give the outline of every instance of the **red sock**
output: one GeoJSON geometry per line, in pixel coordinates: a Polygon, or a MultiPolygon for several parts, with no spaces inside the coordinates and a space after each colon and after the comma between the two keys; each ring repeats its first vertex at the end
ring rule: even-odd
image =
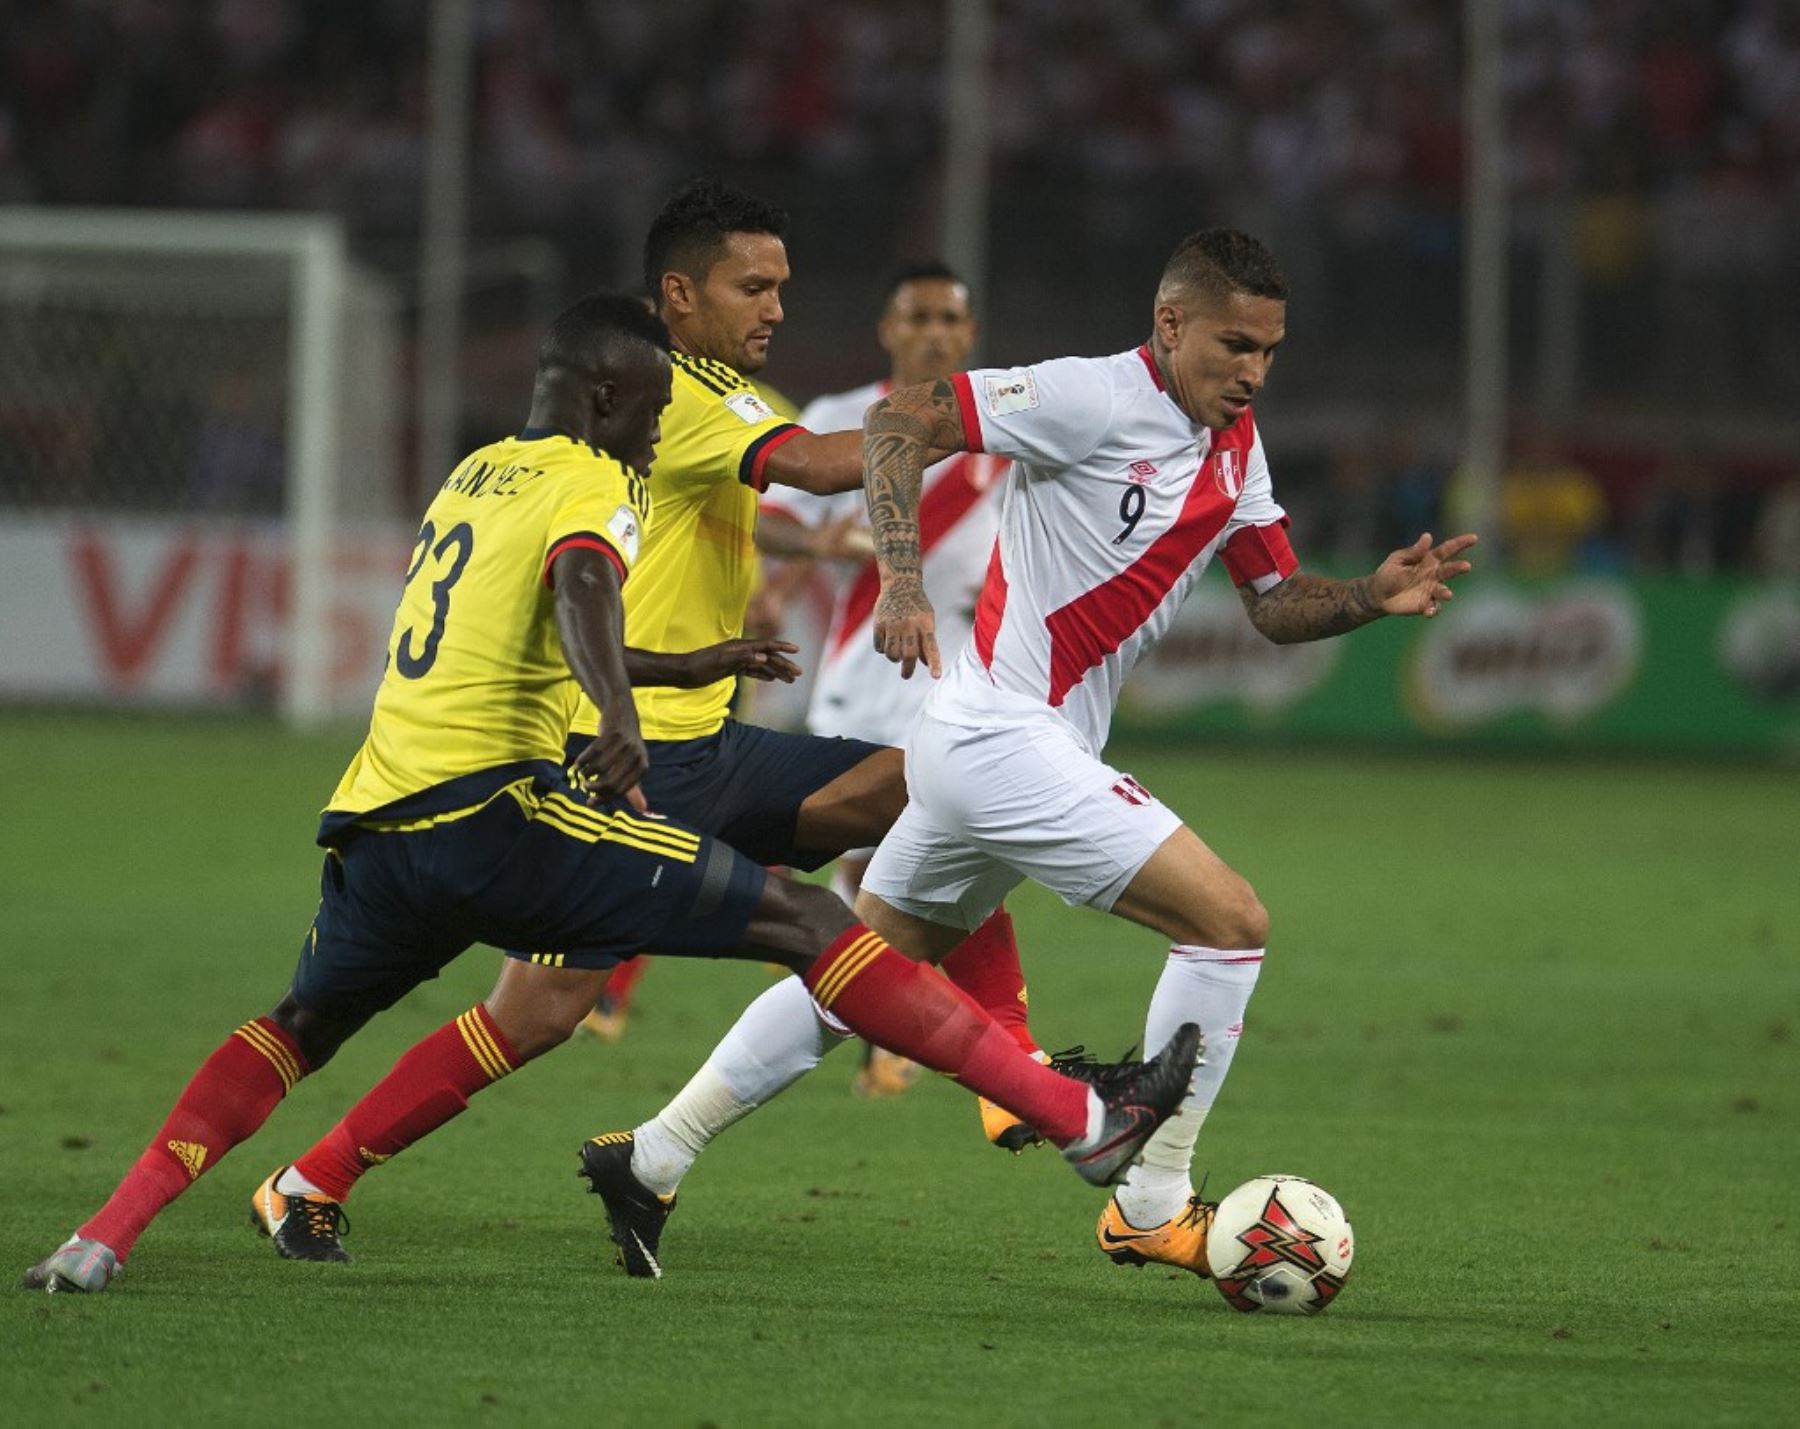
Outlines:
{"type": "Polygon", "coordinates": [[[647,968],[648,955],[638,955],[619,963],[609,975],[604,986],[602,996],[610,1000],[614,1010],[623,1011],[629,1007],[635,986],[647,968]]]}
{"type": "Polygon", "coordinates": [[[345,1201],[364,1170],[385,1161],[461,1113],[472,1095],[514,1070],[521,1061],[484,1006],[479,1004],[434,1032],[403,1054],[388,1075],[365,1095],[323,1139],[293,1163],[297,1172],[339,1202],[345,1201]]]}
{"type": "Polygon", "coordinates": [[[944,959],[941,970],[1001,1025],[1028,1054],[1040,1051],[1028,1027],[1028,998],[1013,923],[1007,910],[999,908],[944,959]]]}
{"type": "Polygon", "coordinates": [[[855,923],[817,959],[804,978],[815,999],[859,1035],[945,1074],[1005,1107],[1060,1146],[1086,1133],[1089,1089],[1032,1059],[977,1003],[933,969],[900,955],[867,927],[855,923]]]}
{"type": "Polygon", "coordinates": [[[124,1262],[141,1233],[158,1213],[237,1144],[258,1130],[281,1099],[310,1069],[298,1047],[278,1025],[264,1016],[240,1027],[215,1050],[189,1082],[163,1126],[100,1211],[77,1230],[80,1237],[100,1240],[124,1262]]]}

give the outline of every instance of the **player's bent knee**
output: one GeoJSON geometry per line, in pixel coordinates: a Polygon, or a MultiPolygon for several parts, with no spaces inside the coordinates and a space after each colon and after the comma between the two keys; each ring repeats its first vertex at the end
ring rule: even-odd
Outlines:
{"type": "Polygon", "coordinates": [[[1267,946],[1270,930],[1270,919],[1267,910],[1247,881],[1240,879],[1227,894],[1209,899],[1206,906],[1190,910],[1181,917],[1180,941],[1194,945],[1227,949],[1259,949],[1267,946]]]}
{"type": "Polygon", "coordinates": [[[290,991],[269,1014],[270,1019],[296,1043],[306,1061],[309,1071],[316,1071],[328,1062],[345,1041],[367,1020],[366,1016],[332,1015],[305,1008],[290,991]]]}
{"type": "Polygon", "coordinates": [[[608,970],[533,967],[509,958],[509,966],[484,1004],[505,1038],[522,1060],[532,1060],[568,1040],[603,991],[608,970]],[[517,968],[529,967],[529,976],[506,976],[517,968]]]}
{"type": "Polygon", "coordinates": [[[804,973],[814,960],[855,921],[843,902],[827,888],[782,878],[768,879],[749,933],[749,939],[771,958],[798,973],[804,973]]]}

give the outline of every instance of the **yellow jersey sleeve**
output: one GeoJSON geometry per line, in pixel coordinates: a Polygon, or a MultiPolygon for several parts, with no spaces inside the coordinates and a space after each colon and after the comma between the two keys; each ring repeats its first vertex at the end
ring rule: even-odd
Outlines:
{"type": "MultiPolygon", "coordinates": [[[[804,430],[775,411],[741,374],[719,363],[675,353],[671,403],[662,416],[662,435],[650,477],[653,507],[626,597],[626,643],[634,648],[679,654],[740,636],[759,567],[754,542],[757,502],[769,453],[804,430]]],[[[727,678],[696,690],[644,687],[633,692],[645,739],[684,740],[713,734],[728,716],[736,682],[727,678]]],[[[575,716],[573,733],[591,736],[598,729],[598,712],[583,698],[575,716]]]]}
{"type": "Polygon", "coordinates": [[[578,694],[555,627],[550,565],[561,551],[582,545],[603,551],[626,578],[638,557],[648,513],[646,484],[611,458],[565,436],[524,434],[479,449],[458,466],[432,500],[416,540],[388,644],[388,655],[368,733],[325,810],[321,842],[352,823],[408,824],[475,806],[521,776],[559,767],[578,694]]]}

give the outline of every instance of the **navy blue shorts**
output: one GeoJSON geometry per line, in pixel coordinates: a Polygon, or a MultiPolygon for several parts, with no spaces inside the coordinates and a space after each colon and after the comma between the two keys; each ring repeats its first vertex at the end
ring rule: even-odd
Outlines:
{"type": "MultiPolygon", "coordinates": [[[[716,734],[686,741],[646,741],[651,766],[641,786],[651,809],[720,839],[758,863],[814,870],[832,861],[842,850],[798,850],[793,843],[800,806],[807,798],[886,746],[853,739],[788,733],[728,720],[716,734]]],[[[566,746],[570,761],[591,741],[588,736],[574,736],[566,746]]]]}
{"type": "Polygon", "coordinates": [[[767,879],[763,869],[722,842],[667,818],[639,816],[621,801],[589,806],[562,778],[521,780],[474,811],[412,832],[353,830],[325,858],[320,909],[303,945],[293,985],[295,999],[314,1013],[370,1015],[386,1008],[476,942],[519,951],[512,956],[562,967],[604,969],[650,945],[662,953],[720,954],[740,944],[767,879]]]}

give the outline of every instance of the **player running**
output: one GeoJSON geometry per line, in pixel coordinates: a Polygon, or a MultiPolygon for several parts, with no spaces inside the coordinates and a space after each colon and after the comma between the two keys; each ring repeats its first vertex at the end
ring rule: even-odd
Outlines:
{"type": "MultiPolygon", "coordinates": [[[[654,219],[645,242],[645,278],[672,337],[672,393],[657,453],[655,497],[625,605],[626,667],[642,691],[637,704],[649,760],[642,787],[652,808],[727,843],[759,864],[818,868],[847,849],[871,846],[891,826],[906,798],[901,751],[862,741],[781,733],[729,719],[736,676],[729,670],[699,682],[674,679],[692,660],[684,652],[740,636],[755,573],[758,494],[772,482],[815,493],[854,489],[862,480],[861,433],[815,434],[773,412],[744,376],[760,369],[783,312],[780,293],[789,275],[781,210],[721,184],[697,179],[676,193],[654,219]]],[[[821,1010],[801,980],[783,977],[739,1018],[727,1067],[709,1061],[667,1107],[635,1132],[596,1137],[582,1148],[583,1170],[606,1204],[612,1237],[630,1274],[657,1275],[657,1245],[680,1179],[707,1139],[816,1064],[828,1043],[821,1010]]],[[[409,1075],[411,1053],[258,1197],[255,1211],[285,1257],[345,1259],[332,1217],[319,1213],[303,1225],[280,1217],[290,1193],[340,1205],[369,1166],[367,1129],[402,1121],[415,1141],[461,1109],[409,1075]]],[[[506,960],[489,1001],[529,1021],[544,1047],[565,1039],[592,1008],[608,977],[603,966],[544,957],[506,960]]],[[[1036,1051],[1017,1015],[1023,981],[1009,918],[998,910],[945,961],[945,970],[981,1003],[1003,1010],[1002,1024],[1024,1052],[1036,1051]]],[[[600,726],[594,704],[583,700],[572,725],[571,758],[600,726]]],[[[750,673],[773,673],[790,645],[776,643],[750,673]]]]}
{"type": "MultiPolygon", "coordinates": [[[[799,416],[813,431],[858,431],[869,405],[897,388],[948,376],[962,368],[978,336],[971,294],[955,272],[940,261],[924,261],[897,270],[886,286],[876,337],[891,359],[888,378],[813,400],[799,416]]],[[[840,584],[822,647],[806,718],[809,732],[900,746],[928,691],[925,682],[901,681],[871,641],[871,621],[880,579],[872,557],[857,564],[840,584]]],[[[953,650],[969,632],[976,597],[998,528],[998,482],[1006,463],[989,456],[961,453],[926,469],[921,496],[921,541],[925,583],[942,618],[942,643],[953,650]]],[[[842,542],[845,530],[855,531],[868,551],[867,503],[859,489],[828,497],[771,491],[761,503],[764,531],[784,517],[822,540],[842,542]]],[[[917,1066],[871,1046],[852,1084],[865,1097],[903,1092],[917,1076],[917,1066]]],[[[854,899],[872,848],[847,851],[836,863],[831,886],[848,902],[854,899]]],[[[995,1139],[1013,1149],[1032,1134],[1003,1110],[983,1102],[983,1117],[995,1139]]],[[[995,1020],[1026,1027],[1024,988],[1019,986],[1009,1009],[997,998],[984,1000],[995,1020]]]]}
{"type": "MultiPolygon", "coordinates": [[[[1172,1056],[1099,1092],[1029,1059],[1007,1033],[930,969],[898,956],[827,891],[777,880],[715,838],[645,812],[639,785],[648,762],[626,674],[621,589],[634,567],[650,502],[647,479],[671,382],[667,331],[633,297],[597,294],[560,314],[541,343],[530,417],[523,433],[477,450],[455,469],[426,511],[396,618],[368,734],[326,808],[318,837],[326,850],[319,911],[304,941],[291,988],[270,1013],[239,1026],[202,1065],[143,1154],[100,1211],[23,1279],[25,1289],[88,1292],[106,1289],[155,1215],[263,1123],[282,1097],[363,1025],[476,942],[555,951],[513,957],[600,969],[652,942],[664,952],[777,960],[800,974],[815,997],[859,1032],[964,1080],[1057,1135],[1078,1172],[1097,1183],[1116,1175],[1177,1101],[1191,1069],[1198,1031],[1172,1056]],[[564,772],[560,762],[578,692],[605,711],[603,727],[564,772]]],[[[547,1033],[541,1007],[494,994],[413,1048],[388,1080],[407,1095],[366,1112],[353,1158],[382,1161],[465,1106],[468,1098],[563,1039],[547,1033]]],[[[273,1175],[256,1194],[256,1217],[279,1240],[337,1240],[342,1207],[317,1195],[279,1190],[273,1175]]],[[[732,642],[658,666],[667,680],[707,679],[768,658],[759,642],[732,642]]]]}
{"type": "MultiPolygon", "coordinates": [[[[1360,580],[1338,581],[1299,572],[1251,410],[1285,330],[1286,284],[1270,252],[1248,235],[1215,228],[1185,238],[1168,262],[1155,296],[1152,340],[1125,354],[966,373],[882,397],[865,419],[867,489],[881,577],[872,641],[909,676],[920,662],[941,673],[933,607],[922,586],[922,475],[936,451],[984,452],[1010,459],[1000,529],[968,641],[931,695],[906,744],[911,802],[875,854],[856,904],[861,917],[915,957],[940,957],[1028,877],[1069,901],[1110,911],[1168,937],[1172,945],[1147,1016],[1144,1046],[1159,1048],[1185,1023],[1202,1026],[1208,1053],[1180,1113],[1157,1134],[1099,1221],[1101,1247],[1123,1263],[1161,1261],[1205,1275],[1204,1242],[1213,1207],[1193,1194],[1189,1166],[1199,1129],[1227,1073],[1267,945],[1268,917],[1252,888],[1139,782],[1100,759],[1123,678],[1160,637],[1215,552],[1223,559],[1259,632],[1280,644],[1341,634],[1388,614],[1436,614],[1476,537],[1418,541],[1360,580]]],[[[742,1046],[734,1030],[712,1055],[727,1077],[742,1046]]]]}

